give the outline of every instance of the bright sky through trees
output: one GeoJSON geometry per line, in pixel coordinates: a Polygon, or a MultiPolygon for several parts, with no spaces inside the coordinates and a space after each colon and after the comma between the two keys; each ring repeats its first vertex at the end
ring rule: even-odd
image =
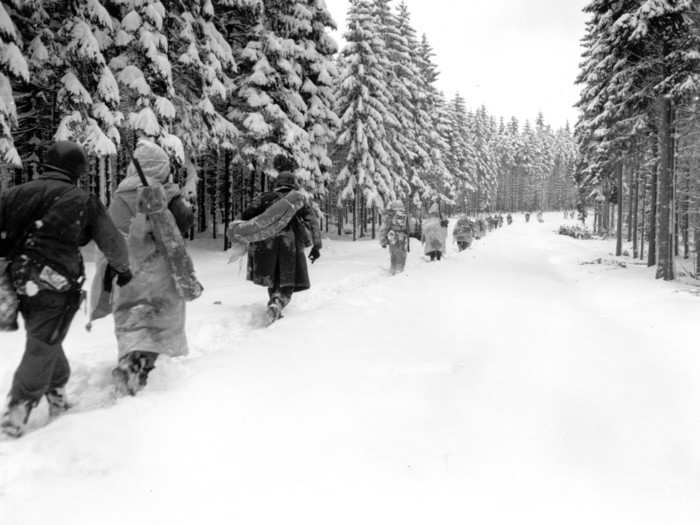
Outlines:
{"type": "MultiPolygon", "coordinates": [[[[585,15],[581,12],[586,0],[498,0],[481,1],[429,0],[406,0],[414,26],[419,33],[426,33],[436,53],[435,59],[440,69],[439,86],[449,98],[457,91],[461,92],[470,108],[483,104],[494,114],[534,120],[538,111],[542,111],[549,122],[556,126],[563,125],[567,120],[573,125],[578,114],[572,106],[577,101],[579,90],[574,84],[580,61],[580,40],[585,30],[585,15]]],[[[339,41],[345,29],[348,0],[325,0],[339,27],[339,41]]]]}

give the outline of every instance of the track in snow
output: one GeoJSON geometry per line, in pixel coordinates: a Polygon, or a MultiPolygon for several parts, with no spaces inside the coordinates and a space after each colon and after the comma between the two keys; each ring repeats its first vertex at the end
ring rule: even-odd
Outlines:
{"type": "MultiPolygon", "coordinates": [[[[552,234],[561,221],[552,213],[544,224],[517,222],[478,241],[472,249],[437,263],[425,263],[414,241],[406,274],[387,277],[388,254],[374,243],[332,243],[312,270],[313,289],[295,297],[285,318],[268,329],[256,329],[255,318],[264,307],[265,291],[243,282],[243,275],[219,254],[195,249],[196,263],[207,294],[188,309],[192,356],[160,365],[143,395],[102,408],[103,376],[115,350],[107,322],[88,338],[75,327],[67,344],[87,410],[65,417],[17,442],[0,442],[0,510],[6,509],[11,523],[102,523],[285,523],[696,523],[700,515],[700,476],[699,359],[689,343],[690,329],[698,315],[698,299],[650,279],[646,269],[580,265],[609,251],[610,243],[577,241],[552,234]]],[[[7,351],[0,365],[0,378],[7,382],[20,350],[7,351]]],[[[17,345],[20,336],[1,338],[17,345]]]]}

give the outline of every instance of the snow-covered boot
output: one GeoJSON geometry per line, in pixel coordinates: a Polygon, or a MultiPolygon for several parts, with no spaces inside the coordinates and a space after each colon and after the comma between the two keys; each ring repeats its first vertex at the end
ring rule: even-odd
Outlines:
{"type": "Polygon", "coordinates": [[[282,314],[282,310],[283,308],[281,300],[278,298],[274,298],[268,306],[267,311],[268,318],[270,323],[272,323],[278,320],[283,317],[282,314]]]}
{"type": "Polygon", "coordinates": [[[52,419],[61,415],[71,408],[67,400],[66,391],[65,387],[64,387],[50,389],[45,395],[49,408],[49,417],[52,419]]]}
{"type": "Polygon", "coordinates": [[[132,352],[120,358],[117,368],[112,369],[112,374],[118,392],[124,395],[128,394],[133,396],[147,384],[148,375],[153,368],[158,354],[151,352],[132,352]]]}
{"type": "Polygon", "coordinates": [[[18,438],[23,434],[31,412],[36,403],[31,401],[18,401],[8,398],[8,405],[0,421],[0,431],[10,437],[18,438]]]}
{"type": "Polygon", "coordinates": [[[117,366],[112,370],[112,374],[117,392],[122,395],[135,395],[141,387],[139,375],[140,370],[138,364],[132,360],[131,353],[120,359],[117,366]]]}

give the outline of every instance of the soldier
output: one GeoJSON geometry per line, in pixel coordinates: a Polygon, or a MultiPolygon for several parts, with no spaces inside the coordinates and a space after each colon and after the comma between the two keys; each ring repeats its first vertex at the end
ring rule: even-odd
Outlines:
{"type": "Polygon", "coordinates": [[[442,256],[445,251],[446,240],[447,236],[447,221],[440,218],[439,206],[436,202],[429,210],[429,217],[425,222],[423,228],[422,241],[424,245],[425,254],[429,256],[431,261],[441,260],[442,256]]]}
{"type": "Polygon", "coordinates": [[[73,142],[61,141],[51,146],[46,155],[43,174],[33,181],[14,187],[2,196],[0,207],[0,257],[9,260],[9,272],[20,300],[19,308],[27,334],[25,352],[14,376],[5,411],[0,422],[0,430],[9,436],[18,437],[22,434],[32,410],[45,395],[48,402],[50,416],[57,416],[69,408],[65,388],[70,376],[70,368],[62,345],[81,302],[84,267],[79,248],[94,240],[109,262],[119,286],[124,286],[132,279],[126,244],[97,197],[78,188],[75,183],[88,168],[88,159],[82,148],[73,142]]]}
{"type": "MultiPolygon", "coordinates": [[[[319,258],[322,245],[319,221],[311,207],[307,205],[300,209],[280,233],[263,241],[252,243],[249,248],[248,269],[248,280],[269,289],[268,315],[270,323],[282,317],[282,311],[291,300],[293,293],[306,290],[311,287],[304,249],[310,246],[309,260],[313,263],[319,258]]],[[[295,160],[279,154],[274,160],[274,167],[279,173],[273,191],[260,195],[242,214],[242,220],[250,220],[263,213],[269,207],[291,191],[300,189],[293,173],[297,168],[295,160]]]]}
{"type": "Polygon", "coordinates": [[[405,208],[401,201],[397,200],[389,204],[385,212],[383,225],[380,231],[380,243],[383,248],[389,247],[390,257],[390,271],[392,275],[404,272],[409,244],[408,225],[409,223],[405,208]]]}
{"type": "Polygon", "coordinates": [[[462,216],[457,221],[453,231],[453,237],[458,246],[459,251],[463,251],[470,247],[473,239],[473,233],[474,223],[466,216],[462,216]]]}

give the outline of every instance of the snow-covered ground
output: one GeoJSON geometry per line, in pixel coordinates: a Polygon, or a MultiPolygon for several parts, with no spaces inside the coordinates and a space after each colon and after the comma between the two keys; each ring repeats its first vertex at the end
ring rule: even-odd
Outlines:
{"type": "MultiPolygon", "coordinates": [[[[331,242],[312,270],[313,289],[295,297],[284,319],[267,329],[260,328],[266,291],[245,282],[240,266],[225,265],[225,255],[199,246],[192,250],[207,294],[189,307],[190,357],[160,363],[146,389],[135,398],[111,399],[108,376],[116,354],[110,321],[99,322],[90,334],[83,331],[84,316],[77,317],[66,346],[75,374],[70,386],[77,408],[43,428],[47,409],[42,404],[31,419],[34,430],[18,441],[0,441],[0,521],[1,525],[216,524],[523,524],[697,524],[700,519],[700,355],[690,335],[700,313],[700,300],[687,285],[655,281],[644,266],[580,265],[595,258],[612,259],[610,241],[579,241],[552,233],[562,222],[560,214],[548,214],[544,224],[524,223],[522,216],[458,255],[453,248],[441,263],[425,263],[415,241],[405,274],[388,276],[388,254],[374,242],[331,242]]],[[[0,388],[7,388],[21,354],[22,334],[0,334],[0,388]]]]}

